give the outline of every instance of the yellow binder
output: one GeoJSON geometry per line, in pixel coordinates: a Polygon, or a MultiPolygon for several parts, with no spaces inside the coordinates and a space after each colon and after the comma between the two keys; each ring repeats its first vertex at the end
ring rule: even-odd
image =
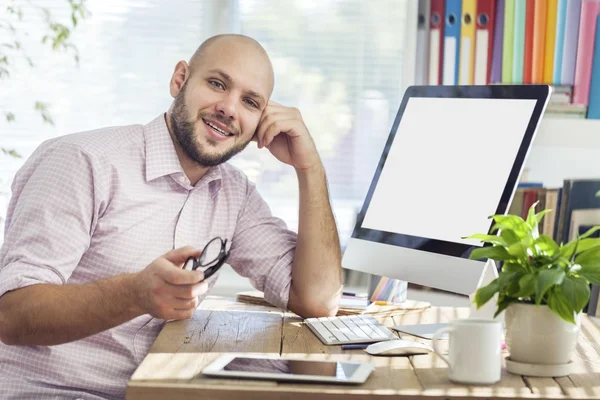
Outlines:
{"type": "Polygon", "coordinates": [[[472,85],[474,81],[474,58],[475,54],[476,8],[476,0],[462,0],[462,14],[460,40],[459,84],[464,85],[472,85]]]}

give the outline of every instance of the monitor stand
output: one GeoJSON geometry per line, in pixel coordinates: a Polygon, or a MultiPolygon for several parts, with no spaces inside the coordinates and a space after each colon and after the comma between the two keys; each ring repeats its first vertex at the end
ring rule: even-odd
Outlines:
{"type": "MultiPolygon", "coordinates": [[[[430,324],[423,324],[403,325],[393,326],[392,329],[401,333],[407,334],[426,339],[431,339],[436,331],[448,325],[447,323],[434,323],[430,324]]],[[[470,300],[470,313],[468,318],[493,319],[503,321],[503,313],[494,319],[494,314],[496,310],[497,294],[481,308],[477,309],[474,300],[475,292],[469,296],[470,300]]],[[[485,262],[476,290],[487,285],[497,278],[498,274],[494,260],[489,260],[485,262]]],[[[448,337],[445,333],[441,338],[448,337]]]]}

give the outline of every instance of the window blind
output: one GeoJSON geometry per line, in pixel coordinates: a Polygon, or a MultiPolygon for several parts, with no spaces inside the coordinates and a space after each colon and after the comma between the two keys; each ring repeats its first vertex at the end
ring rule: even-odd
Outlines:
{"type": "MultiPolygon", "coordinates": [[[[70,18],[67,0],[38,0],[31,2],[0,0],[0,14],[5,20],[12,17],[5,12],[7,5],[23,3],[23,21],[12,19],[22,44],[35,66],[30,69],[23,56],[15,56],[16,65],[9,79],[0,80],[0,145],[17,150],[24,158],[0,157],[0,217],[4,217],[10,194],[10,184],[15,172],[42,141],[60,135],[107,126],[145,123],[167,109],[172,100],[168,91],[168,83],[177,60],[187,60],[201,42],[216,33],[239,32],[255,38],[266,48],[274,64],[276,77],[273,101],[299,108],[320,152],[327,171],[331,195],[342,240],[350,235],[355,215],[362,202],[396,113],[405,87],[410,84],[414,63],[413,37],[416,32],[416,3],[411,0],[172,0],[168,1],[152,0],[121,1],[115,0],[88,0],[89,17],[81,21],[71,38],[79,50],[80,64],[75,63],[71,54],[53,52],[39,42],[45,33],[44,15],[33,6],[47,7],[55,20],[66,23],[70,18]],[[45,124],[32,107],[37,100],[47,103],[55,125],[45,124]],[[6,122],[3,111],[15,113],[15,122],[6,122]]],[[[283,218],[292,229],[297,229],[297,181],[293,168],[282,165],[265,150],[259,150],[251,143],[246,151],[231,160],[255,182],[275,213],[283,218]]],[[[8,32],[2,31],[0,43],[5,41],[8,32]]]]}
{"type": "MultiPolygon", "coordinates": [[[[342,242],[351,234],[356,213],[361,206],[400,103],[402,94],[414,72],[414,57],[412,27],[416,30],[416,2],[409,0],[383,0],[373,1],[351,0],[301,0],[293,1],[249,0],[237,2],[238,27],[240,32],[255,38],[265,47],[273,62],[275,70],[275,88],[272,99],[282,104],[299,108],[319,150],[327,171],[330,190],[342,242]]],[[[278,214],[284,215],[292,227],[297,226],[297,180],[293,169],[280,164],[267,153],[253,149],[240,155],[235,161],[253,175],[258,187],[278,214]]]]}

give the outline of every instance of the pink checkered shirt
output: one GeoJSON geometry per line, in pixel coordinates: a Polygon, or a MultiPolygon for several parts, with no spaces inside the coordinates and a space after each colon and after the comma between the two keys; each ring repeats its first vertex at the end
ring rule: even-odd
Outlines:
{"type": "MultiPolygon", "coordinates": [[[[64,284],[81,284],[141,270],[159,256],[174,248],[189,245],[200,248],[216,235],[232,242],[228,264],[265,294],[266,300],[282,308],[287,306],[296,236],[281,220],[272,216],[268,207],[253,185],[242,172],[227,164],[213,168],[193,187],[183,172],[167,129],[163,114],[146,125],[115,127],[63,136],[43,143],[26,162],[14,179],[5,230],[5,241],[0,251],[0,296],[8,291],[39,283],[64,284]]],[[[151,347],[165,321],[145,315],[114,328],[75,342],[54,346],[7,346],[0,343],[0,398],[122,398],[129,378],[151,347]]],[[[217,274],[209,279],[211,289],[217,278],[217,274]]]]}

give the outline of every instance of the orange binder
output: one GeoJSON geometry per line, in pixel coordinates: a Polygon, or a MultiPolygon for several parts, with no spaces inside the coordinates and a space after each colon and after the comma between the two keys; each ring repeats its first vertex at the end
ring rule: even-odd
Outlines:
{"type": "Polygon", "coordinates": [[[534,27],[533,44],[532,67],[532,83],[543,83],[544,73],[544,63],[545,41],[547,14],[547,0],[535,0],[534,13],[534,27]]]}
{"type": "Polygon", "coordinates": [[[543,83],[549,84],[553,84],[554,58],[556,35],[556,30],[558,6],[558,0],[547,0],[547,14],[546,23],[545,44],[544,55],[543,78],[543,83]]]}
{"type": "Polygon", "coordinates": [[[533,49],[534,27],[534,18],[535,0],[526,0],[526,12],[524,52],[524,58],[523,83],[528,84],[533,83],[532,77],[533,61],[533,49]]]}

